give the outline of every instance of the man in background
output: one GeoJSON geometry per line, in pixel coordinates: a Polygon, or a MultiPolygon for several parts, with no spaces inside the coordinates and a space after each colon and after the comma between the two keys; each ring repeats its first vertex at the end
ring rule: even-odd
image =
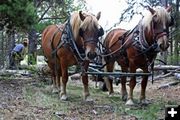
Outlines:
{"type": "Polygon", "coordinates": [[[10,69],[19,69],[20,65],[20,63],[25,57],[27,53],[28,49],[28,40],[26,37],[23,41],[23,43],[17,44],[15,46],[11,52],[10,57],[10,69]]]}

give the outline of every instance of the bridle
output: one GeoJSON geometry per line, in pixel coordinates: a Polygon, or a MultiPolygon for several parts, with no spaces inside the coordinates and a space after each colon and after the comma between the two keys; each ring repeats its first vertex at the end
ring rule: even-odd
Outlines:
{"type": "Polygon", "coordinates": [[[93,44],[96,48],[97,46],[98,41],[99,43],[99,37],[101,37],[104,33],[104,31],[102,27],[98,29],[97,27],[98,30],[96,31],[98,32],[97,35],[98,36],[87,38],[84,37],[84,33],[80,27],[79,34],[81,38],[82,36],[83,42],[83,47],[84,49],[87,44],[93,44]]]}
{"type": "Polygon", "coordinates": [[[99,40],[98,38],[96,39],[95,40],[93,37],[86,39],[82,38],[84,39],[83,44],[84,49],[87,44],[93,44],[96,48],[97,46],[97,44],[99,40]]]}
{"type": "Polygon", "coordinates": [[[157,43],[157,41],[160,37],[164,36],[168,36],[169,34],[168,29],[167,31],[167,27],[166,29],[162,29],[162,31],[155,33],[155,29],[154,26],[155,28],[154,24],[154,20],[152,20],[151,23],[151,30],[153,35],[153,39],[154,43],[157,43]]]}

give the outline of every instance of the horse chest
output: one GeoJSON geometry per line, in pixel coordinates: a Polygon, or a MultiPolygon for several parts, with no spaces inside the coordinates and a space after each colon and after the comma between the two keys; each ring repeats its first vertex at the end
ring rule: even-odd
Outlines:
{"type": "Polygon", "coordinates": [[[77,61],[74,55],[74,53],[69,49],[71,48],[62,48],[64,47],[60,48],[58,52],[58,56],[60,60],[66,62],[68,66],[74,65],[77,64],[77,61]]]}

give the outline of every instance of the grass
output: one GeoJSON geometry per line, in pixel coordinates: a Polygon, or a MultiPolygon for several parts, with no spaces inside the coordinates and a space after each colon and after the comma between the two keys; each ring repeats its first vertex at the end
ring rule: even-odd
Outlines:
{"type": "MultiPolygon", "coordinates": [[[[51,116],[51,119],[55,120],[58,118],[52,113],[60,111],[66,114],[66,117],[82,119],[95,119],[99,118],[106,119],[103,117],[107,116],[113,119],[117,119],[122,118],[123,115],[130,116],[134,117],[133,116],[139,120],[156,120],[163,116],[164,112],[164,107],[167,102],[162,99],[155,101],[147,106],[143,106],[137,105],[139,106],[129,107],[124,104],[126,103],[121,100],[120,95],[117,95],[112,97],[108,97],[107,93],[105,93],[98,89],[93,88],[95,87],[90,87],[90,92],[95,102],[89,104],[84,102],[82,94],[83,88],[82,86],[69,83],[68,82],[67,91],[69,99],[69,100],[64,102],[64,101],[59,100],[59,95],[57,94],[52,94],[49,85],[45,85],[43,82],[39,82],[39,83],[31,85],[26,86],[23,90],[23,93],[26,100],[32,104],[36,106],[38,106],[50,108],[50,113],[46,113],[51,116]]],[[[176,103],[172,101],[167,104],[173,104],[176,103]]]]}

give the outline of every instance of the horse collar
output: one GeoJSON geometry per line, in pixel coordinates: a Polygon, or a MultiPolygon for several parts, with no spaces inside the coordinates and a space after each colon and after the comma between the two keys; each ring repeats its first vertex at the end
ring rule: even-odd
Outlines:
{"type": "Polygon", "coordinates": [[[81,61],[85,60],[84,59],[84,50],[82,48],[78,47],[75,41],[74,36],[72,30],[72,28],[70,22],[70,18],[67,23],[65,25],[64,29],[62,33],[61,41],[65,43],[64,46],[67,47],[67,46],[70,47],[71,51],[75,54],[74,55],[78,62],[81,61]]]}
{"type": "MultiPolygon", "coordinates": [[[[155,52],[157,47],[157,43],[155,42],[151,45],[149,45],[145,36],[145,31],[142,25],[142,24],[141,20],[138,25],[137,24],[135,31],[134,29],[133,35],[134,39],[133,37],[134,40],[133,45],[140,51],[144,53],[147,53],[149,51],[153,52],[154,51],[155,52]]],[[[154,31],[153,32],[154,34],[154,31]]],[[[153,38],[154,40],[154,37],[153,38]]]]}

